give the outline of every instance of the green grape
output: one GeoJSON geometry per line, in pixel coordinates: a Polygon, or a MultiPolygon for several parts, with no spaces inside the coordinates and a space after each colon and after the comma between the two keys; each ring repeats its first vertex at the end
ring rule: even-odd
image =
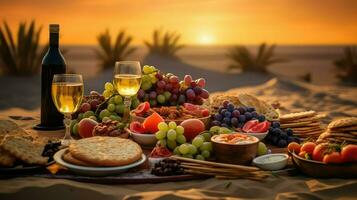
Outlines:
{"type": "Polygon", "coordinates": [[[171,93],[167,91],[164,92],[165,100],[168,101],[170,99],[171,95],[171,93]]]}
{"type": "Polygon", "coordinates": [[[175,140],[167,140],[167,144],[168,148],[172,150],[175,149],[177,145],[175,140]]]}
{"type": "Polygon", "coordinates": [[[181,154],[179,150],[179,146],[176,146],[176,147],[173,151],[174,154],[180,156],[181,154]]]}
{"type": "Polygon", "coordinates": [[[159,80],[155,77],[155,73],[153,73],[149,75],[151,83],[154,84],[159,80]]]}
{"type": "Polygon", "coordinates": [[[142,82],[151,82],[149,75],[143,75],[142,78],[142,82]]]}
{"type": "Polygon", "coordinates": [[[197,149],[194,145],[190,144],[189,145],[189,154],[194,155],[197,153],[197,149]]]}
{"type": "Polygon", "coordinates": [[[117,116],[119,115],[113,114],[115,115],[111,115],[108,117],[112,120],[117,121],[121,121],[121,117],[117,116]]]}
{"type": "MultiPolygon", "coordinates": [[[[107,107],[108,111],[113,112],[115,111],[115,104],[110,103],[110,105],[109,103],[107,107]]],[[[113,98],[112,97],[112,99],[113,99],[113,98]]]]}
{"type": "Polygon", "coordinates": [[[144,67],[143,65],[143,70],[144,74],[148,74],[152,73],[152,69],[151,66],[145,65],[144,67]]]}
{"type": "Polygon", "coordinates": [[[166,131],[159,130],[159,132],[158,130],[155,134],[156,139],[161,140],[165,138],[166,136],[166,131]]]}
{"type": "Polygon", "coordinates": [[[210,156],[210,151],[205,150],[201,152],[201,155],[205,158],[209,158],[210,156]]]}
{"type": "Polygon", "coordinates": [[[166,147],[167,143],[165,139],[162,139],[158,141],[158,145],[162,147],[166,147]]]}
{"type": "Polygon", "coordinates": [[[152,73],[158,70],[153,66],[149,66],[152,72],[152,73]]]}
{"type": "Polygon", "coordinates": [[[182,135],[177,135],[176,140],[176,141],[180,144],[186,143],[186,139],[184,135],[180,134],[182,135]]]}
{"type": "Polygon", "coordinates": [[[152,86],[152,83],[150,82],[142,82],[141,87],[144,91],[150,90],[152,86]]]}
{"type": "Polygon", "coordinates": [[[204,142],[200,147],[201,153],[203,151],[207,151],[212,152],[212,143],[210,142],[204,142]]]}
{"type": "Polygon", "coordinates": [[[123,99],[120,95],[116,95],[113,99],[114,99],[114,103],[118,105],[118,104],[122,104],[123,103],[123,99]]]}
{"type": "Polygon", "coordinates": [[[164,104],[166,100],[165,96],[161,94],[157,96],[157,100],[160,104],[164,104]]]}
{"type": "Polygon", "coordinates": [[[95,121],[97,121],[97,117],[95,116],[90,116],[89,118],[95,121]]]}
{"type": "Polygon", "coordinates": [[[182,156],[188,158],[194,159],[192,158],[194,157],[190,154],[186,154],[182,156]]]}
{"type": "Polygon", "coordinates": [[[136,108],[137,108],[140,103],[140,101],[136,99],[132,101],[131,108],[135,109],[136,108]]]}
{"type": "Polygon", "coordinates": [[[257,150],[257,155],[259,156],[267,154],[268,150],[266,146],[263,142],[259,142],[257,150]]]}
{"type": "Polygon", "coordinates": [[[114,87],[112,83],[108,82],[106,82],[104,86],[105,90],[112,91],[114,90],[114,87]]]}
{"type": "Polygon", "coordinates": [[[197,136],[192,140],[192,144],[198,148],[204,143],[204,138],[201,136],[197,136]]]}
{"type": "Polygon", "coordinates": [[[167,139],[173,141],[177,140],[176,139],[177,134],[175,130],[171,129],[167,132],[167,139]]]}
{"type": "Polygon", "coordinates": [[[106,99],[110,97],[113,93],[112,91],[104,90],[103,95],[106,99]]]}
{"type": "Polygon", "coordinates": [[[176,127],[176,131],[178,135],[180,135],[184,134],[184,128],[183,127],[179,125],[179,126],[176,127]]]}
{"type": "Polygon", "coordinates": [[[99,118],[102,119],[105,117],[109,117],[111,113],[106,109],[105,109],[101,111],[99,115],[99,118]]]}
{"type": "Polygon", "coordinates": [[[189,150],[189,148],[188,144],[184,143],[186,144],[181,144],[179,147],[179,149],[180,153],[184,155],[187,154],[188,154],[189,150]]]}
{"type": "Polygon", "coordinates": [[[168,125],[170,129],[176,129],[177,126],[175,122],[174,121],[170,121],[168,125]]]}
{"type": "Polygon", "coordinates": [[[108,104],[114,104],[114,98],[113,97],[108,100],[108,104]]]}
{"type": "Polygon", "coordinates": [[[158,125],[158,129],[161,131],[166,131],[164,132],[168,131],[168,125],[164,122],[160,122],[158,125]]]}
{"type": "Polygon", "coordinates": [[[232,132],[233,131],[225,127],[220,127],[219,131],[217,132],[220,134],[227,134],[232,132]]]}
{"type": "Polygon", "coordinates": [[[197,154],[195,158],[198,160],[205,160],[205,159],[202,155],[198,154],[198,156],[197,154]]]}
{"type": "Polygon", "coordinates": [[[93,116],[96,114],[92,111],[88,111],[83,114],[83,118],[90,118],[88,117],[93,116]]]}
{"type": "Polygon", "coordinates": [[[102,119],[102,123],[103,122],[111,121],[112,120],[108,117],[103,117],[102,119]]]}
{"type": "Polygon", "coordinates": [[[215,134],[219,134],[218,133],[220,129],[220,127],[218,126],[212,126],[209,131],[215,134]]]}
{"type": "Polygon", "coordinates": [[[83,113],[79,113],[77,117],[78,122],[79,121],[83,119],[83,115],[85,115],[83,113]]]}
{"type": "Polygon", "coordinates": [[[212,136],[210,132],[205,132],[201,134],[205,139],[206,142],[209,142],[211,138],[211,136],[212,136]]]}
{"type": "Polygon", "coordinates": [[[116,105],[115,108],[115,112],[119,114],[123,114],[124,113],[125,105],[123,104],[119,104],[121,105],[116,105]]]}
{"type": "Polygon", "coordinates": [[[74,135],[78,135],[79,134],[78,130],[79,124],[77,123],[75,124],[74,125],[72,129],[73,136],[74,135]]]}
{"type": "Polygon", "coordinates": [[[78,120],[75,119],[71,121],[70,127],[71,133],[73,129],[73,127],[74,125],[78,123],[78,120]]]}

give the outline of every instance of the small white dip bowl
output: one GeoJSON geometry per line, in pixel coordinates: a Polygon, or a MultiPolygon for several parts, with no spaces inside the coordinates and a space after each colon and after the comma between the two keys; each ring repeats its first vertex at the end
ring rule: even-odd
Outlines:
{"type": "Polygon", "coordinates": [[[264,170],[268,170],[273,171],[283,169],[287,164],[288,159],[288,155],[283,153],[278,153],[276,154],[269,154],[257,157],[254,159],[253,160],[253,164],[258,167],[264,170]]]}

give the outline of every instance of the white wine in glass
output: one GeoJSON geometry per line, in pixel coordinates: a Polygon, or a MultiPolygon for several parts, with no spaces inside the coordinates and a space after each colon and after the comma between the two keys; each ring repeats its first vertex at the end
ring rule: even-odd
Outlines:
{"type": "Polygon", "coordinates": [[[114,72],[114,83],[117,90],[120,95],[124,96],[124,103],[125,107],[123,119],[125,121],[129,120],[129,115],[131,103],[131,97],[137,94],[138,90],[140,89],[141,83],[141,76],[142,78],[140,63],[137,61],[122,61],[120,62],[116,62],[114,72]]]}
{"type": "Polygon", "coordinates": [[[70,132],[71,116],[74,113],[78,110],[80,105],[82,101],[84,90],[83,84],[83,80],[81,75],[73,74],[56,74],[53,79],[52,84],[51,92],[53,101],[58,111],[64,114],[64,123],[66,128],[64,137],[61,143],[65,146],[69,145],[72,139],[70,132]]]}

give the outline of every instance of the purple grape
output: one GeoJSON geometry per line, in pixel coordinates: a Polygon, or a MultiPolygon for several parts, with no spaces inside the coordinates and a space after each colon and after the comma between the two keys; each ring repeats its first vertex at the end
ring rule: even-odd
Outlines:
{"type": "Polygon", "coordinates": [[[293,130],[291,128],[287,128],[286,131],[286,133],[290,136],[294,135],[293,134],[293,130]]]}
{"type": "Polygon", "coordinates": [[[234,110],[232,113],[232,116],[235,117],[239,117],[240,113],[238,110],[234,110]]]}
{"type": "Polygon", "coordinates": [[[229,128],[229,125],[225,124],[227,123],[222,123],[220,126],[222,127],[229,128]]]}
{"type": "Polygon", "coordinates": [[[260,115],[256,118],[260,121],[258,122],[264,122],[266,119],[264,115],[260,115]]]}
{"type": "Polygon", "coordinates": [[[161,89],[164,89],[166,84],[163,80],[157,82],[157,87],[161,89]]]}
{"type": "Polygon", "coordinates": [[[245,114],[244,114],[247,121],[251,120],[252,118],[252,114],[249,112],[245,112],[245,114]]]}
{"type": "Polygon", "coordinates": [[[289,137],[288,136],[287,141],[288,144],[294,141],[293,137],[289,137]]]}
{"type": "Polygon", "coordinates": [[[224,109],[221,110],[220,114],[224,116],[226,111],[228,110],[224,108],[224,109]]]}
{"type": "Polygon", "coordinates": [[[180,94],[178,98],[178,104],[182,105],[183,104],[186,102],[186,98],[185,95],[181,94],[180,94]]]}
{"type": "Polygon", "coordinates": [[[178,98],[177,94],[172,94],[170,100],[171,101],[176,101],[178,98]]]}
{"type": "Polygon", "coordinates": [[[238,116],[239,122],[243,123],[247,120],[246,119],[245,115],[241,115],[239,117],[238,116]]]}
{"type": "Polygon", "coordinates": [[[231,112],[235,111],[234,110],[234,104],[230,103],[227,105],[227,109],[231,112]]]}
{"type": "Polygon", "coordinates": [[[247,107],[247,111],[250,112],[256,111],[255,110],[255,108],[253,107],[247,107]]]}
{"type": "Polygon", "coordinates": [[[252,111],[254,112],[250,112],[252,113],[252,117],[255,118],[259,117],[258,116],[258,113],[256,111],[252,111]]]}
{"type": "Polygon", "coordinates": [[[187,89],[186,94],[188,100],[194,100],[196,96],[194,91],[191,89],[187,89]]]}
{"type": "Polygon", "coordinates": [[[241,115],[243,115],[246,111],[247,110],[243,107],[239,107],[238,109],[241,115]]]}
{"type": "Polygon", "coordinates": [[[143,89],[139,89],[138,94],[137,92],[137,96],[139,99],[143,99],[144,95],[145,95],[145,91],[143,89]]]}
{"type": "Polygon", "coordinates": [[[220,106],[218,109],[218,113],[221,113],[222,109],[224,109],[223,106],[220,106]]]}
{"type": "Polygon", "coordinates": [[[155,75],[158,80],[162,80],[163,78],[162,74],[158,73],[155,75]]]}
{"type": "Polygon", "coordinates": [[[228,104],[231,103],[227,100],[225,100],[225,102],[224,100],[222,104],[224,108],[228,108],[228,104]]]}
{"type": "Polygon", "coordinates": [[[166,84],[165,87],[166,92],[167,91],[171,91],[172,89],[172,84],[168,83],[170,84],[166,84]]]}
{"type": "Polygon", "coordinates": [[[281,132],[280,137],[281,139],[285,139],[284,140],[288,138],[288,137],[287,133],[283,132],[281,132]]]}
{"type": "Polygon", "coordinates": [[[222,122],[229,125],[231,122],[230,118],[226,117],[224,117],[222,122]]]}
{"type": "Polygon", "coordinates": [[[193,89],[196,95],[200,95],[202,92],[202,88],[201,88],[198,86],[194,87],[193,89]]]}
{"type": "Polygon", "coordinates": [[[155,98],[156,100],[157,93],[155,91],[151,91],[149,94],[149,98],[154,100],[155,98]]]}
{"type": "Polygon", "coordinates": [[[239,129],[240,127],[241,129],[244,125],[244,123],[240,122],[238,124],[239,129]]]}
{"type": "Polygon", "coordinates": [[[279,140],[279,138],[277,137],[272,137],[271,142],[273,145],[277,145],[277,144],[279,140]]]}
{"type": "Polygon", "coordinates": [[[178,88],[174,88],[172,91],[173,94],[179,94],[179,89],[178,88]]]}
{"type": "Polygon", "coordinates": [[[148,101],[149,99],[149,94],[145,93],[143,99],[143,101],[148,101]]]}
{"type": "Polygon", "coordinates": [[[223,119],[222,115],[217,113],[217,114],[214,115],[214,119],[218,121],[221,121],[223,119]]]}
{"type": "Polygon", "coordinates": [[[224,114],[226,116],[224,117],[231,118],[231,112],[227,110],[224,114]]]}
{"type": "Polygon", "coordinates": [[[237,127],[239,122],[237,118],[236,117],[232,117],[234,118],[231,118],[231,122],[232,126],[233,126],[237,127]]]}
{"type": "Polygon", "coordinates": [[[282,139],[280,140],[279,140],[277,144],[279,148],[280,146],[282,148],[287,146],[287,141],[282,139]]]}
{"type": "Polygon", "coordinates": [[[280,128],[280,123],[276,121],[275,121],[273,122],[272,123],[272,127],[275,128],[280,128]]]}
{"type": "Polygon", "coordinates": [[[157,88],[156,90],[157,94],[163,94],[165,92],[164,89],[161,89],[157,88]]]}
{"type": "Polygon", "coordinates": [[[193,80],[190,84],[191,88],[193,88],[197,86],[197,83],[194,81],[193,80]]]}
{"type": "Polygon", "coordinates": [[[201,97],[197,96],[196,96],[195,100],[195,104],[198,105],[202,105],[203,103],[203,99],[201,97]]]}
{"type": "Polygon", "coordinates": [[[215,120],[211,122],[211,125],[214,126],[220,126],[221,124],[221,122],[216,120],[215,120]]]}
{"type": "Polygon", "coordinates": [[[202,90],[202,91],[200,95],[202,98],[207,99],[209,98],[209,92],[207,90],[203,89],[202,90]]]}

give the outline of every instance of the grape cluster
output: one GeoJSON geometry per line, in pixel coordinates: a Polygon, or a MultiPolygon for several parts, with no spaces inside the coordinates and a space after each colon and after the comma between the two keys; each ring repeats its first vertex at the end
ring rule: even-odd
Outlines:
{"type": "Polygon", "coordinates": [[[61,143],[59,142],[48,141],[43,150],[42,155],[42,156],[47,157],[49,157],[48,162],[54,161],[53,160],[53,156],[56,152],[60,150],[61,143]]]}
{"type": "Polygon", "coordinates": [[[159,123],[158,126],[159,131],[155,133],[155,135],[161,147],[166,147],[171,150],[174,150],[177,146],[177,144],[182,144],[186,142],[186,139],[184,135],[184,129],[182,126],[178,126],[175,122],[172,121],[168,123],[162,122],[159,123]]]}
{"type": "Polygon", "coordinates": [[[212,135],[209,131],[205,131],[199,135],[194,138],[191,143],[185,143],[178,146],[174,149],[173,153],[176,155],[184,157],[197,159],[200,160],[204,160],[210,158],[213,151],[212,147],[212,143],[210,141],[212,135]]]}
{"type": "Polygon", "coordinates": [[[143,70],[142,83],[137,95],[141,102],[148,101],[151,107],[166,105],[172,105],[170,106],[181,105],[187,102],[195,104],[202,105],[203,103],[203,99],[207,99],[209,95],[208,91],[204,89],[205,85],[205,80],[201,78],[194,81],[190,75],[185,75],[184,81],[180,81],[178,77],[170,73],[163,74],[153,66],[144,65],[143,70]]]}
{"type": "Polygon", "coordinates": [[[212,126],[218,126],[227,127],[242,128],[246,122],[250,120],[255,119],[259,120],[259,122],[262,122],[266,120],[264,115],[261,115],[256,112],[255,108],[251,107],[235,107],[234,104],[233,104],[226,100],[222,104],[219,108],[217,112],[213,117],[214,118],[212,122],[211,123],[212,126]]]}
{"type": "Polygon", "coordinates": [[[275,121],[271,123],[271,128],[270,126],[269,131],[266,137],[265,136],[265,141],[269,142],[271,144],[282,148],[287,146],[289,143],[294,142],[300,143],[300,139],[297,137],[293,136],[293,130],[289,128],[288,128],[284,130],[280,128],[280,123],[276,121],[275,121]]]}
{"type": "Polygon", "coordinates": [[[151,171],[151,174],[153,174],[157,176],[165,176],[180,175],[184,174],[184,169],[181,167],[180,162],[180,161],[169,159],[164,159],[157,163],[155,163],[155,164],[151,171]]]}

